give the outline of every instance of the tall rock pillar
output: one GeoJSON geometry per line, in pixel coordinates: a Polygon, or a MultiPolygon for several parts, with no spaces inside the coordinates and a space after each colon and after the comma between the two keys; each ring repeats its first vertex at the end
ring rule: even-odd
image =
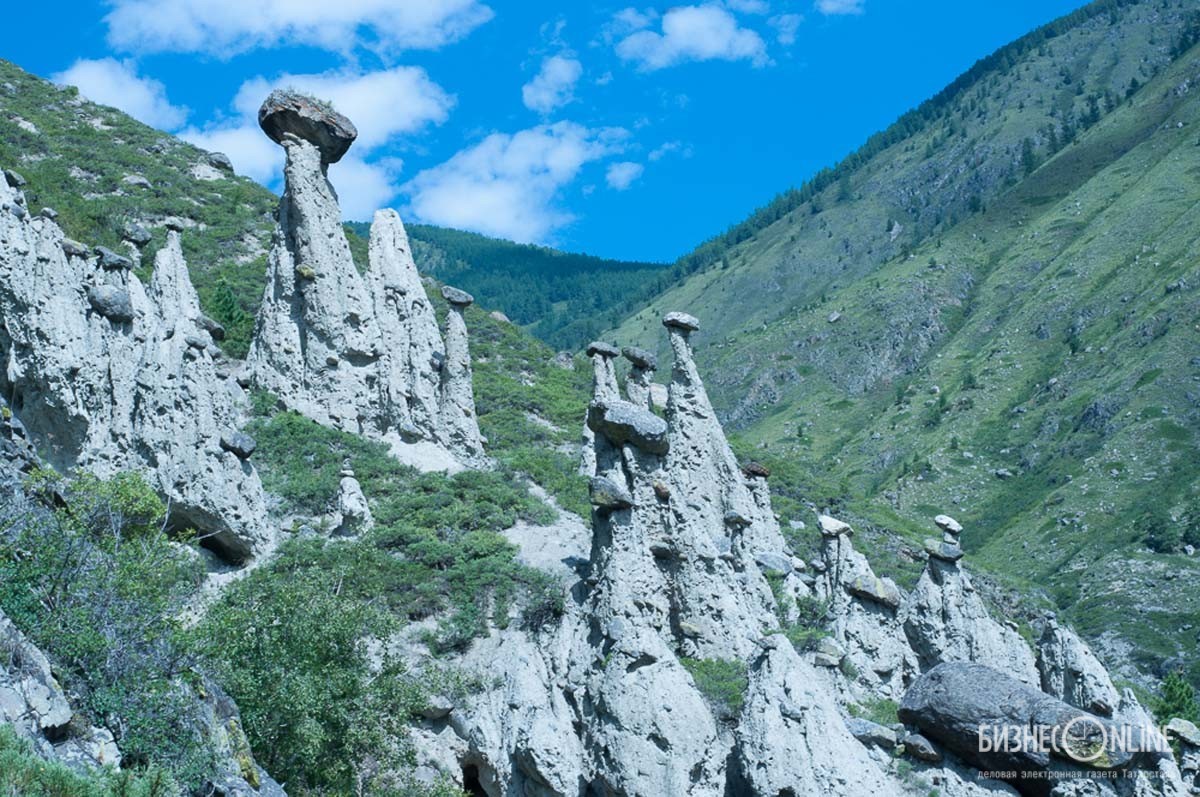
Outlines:
{"type": "Polygon", "coordinates": [[[441,293],[449,305],[446,322],[445,343],[445,360],[442,373],[441,426],[444,445],[461,461],[478,464],[485,459],[482,438],[479,431],[473,394],[471,361],[467,329],[463,311],[475,301],[470,294],[449,286],[444,286],[441,293]]]}
{"type": "MultiPolygon", "coordinates": [[[[587,346],[586,353],[591,361],[593,370],[593,401],[604,403],[620,399],[613,359],[621,353],[616,347],[601,341],[594,341],[587,346]]],[[[595,441],[595,434],[585,419],[581,442],[581,457],[579,471],[581,475],[589,477],[597,474],[597,467],[595,441]]]]}

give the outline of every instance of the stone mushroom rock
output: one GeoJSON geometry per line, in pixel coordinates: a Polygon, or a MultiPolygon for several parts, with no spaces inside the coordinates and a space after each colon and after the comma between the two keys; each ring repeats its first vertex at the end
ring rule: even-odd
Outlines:
{"type": "Polygon", "coordinates": [[[321,162],[327,164],[338,162],[357,137],[357,130],[350,120],[333,109],[329,104],[292,90],[277,89],[268,96],[259,109],[258,118],[260,127],[275,142],[282,145],[289,134],[316,147],[320,154],[321,162]]]}
{"type": "Polygon", "coordinates": [[[814,668],[802,659],[781,635],[764,638],[762,648],[750,665],[749,686],[735,736],[729,780],[733,794],[777,795],[836,795],[840,797],[861,797],[865,795],[898,795],[900,791],[843,720],[831,692],[821,686],[823,680],[814,668]]]}
{"type": "Polygon", "coordinates": [[[334,533],[339,536],[356,536],[373,528],[374,522],[366,497],[348,462],[341,469],[337,506],[338,523],[334,533]]]}
{"type": "Polygon", "coordinates": [[[957,536],[963,531],[963,527],[953,518],[947,515],[937,515],[934,519],[935,524],[946,533],[957,536]]]}
{"type": "Polygon", "coordinates": [[[474,297],[465,291],[445,284],[441,289],[441,293],[444,299],[453,306],[466,307],[474,303],[474,297]]]}
{"type": "MultiPolygon", "coordinates": [[[[943,662],[977,662],[989,664],[1028,684],[1037,684],[1041,682],[1033,653],[1017,631],[993,619],[967,573],[954,561],[931,555],[917,584],[905,597],[899,611],[906,637],[924,670],[943,662]]],[[[930,541],[940,546],[945,543],[930,541]]]]}
{"type": "MultiPolygon", "coordinates": [[[[620,353],[616,348],[602,341],[595,341],[588,345],[586,352],[591,361],[593,369],[592,389],[594,401],[602,403],[621,399],[615,370],[612,360],[620,353]]],[[[585,413],[581,442],[581,452],[579,473],[587,478],[596,473],[595,445],[594,431],[590,427],[585,413]]]]}

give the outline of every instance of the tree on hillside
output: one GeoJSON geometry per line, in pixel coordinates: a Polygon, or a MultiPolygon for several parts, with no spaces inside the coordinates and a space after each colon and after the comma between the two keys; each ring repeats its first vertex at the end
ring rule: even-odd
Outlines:
{"type": "Polygon", "coordinates": [[[1178,717],[1193,722],[1200,720],[1194,687],[1186,679],[1182,670],[1176,670],[1167,675],[1163,682],[1159,695],[1154,698],[1151,707],[1156,720],[1165,725],[1170,719],[1178,717]]]}

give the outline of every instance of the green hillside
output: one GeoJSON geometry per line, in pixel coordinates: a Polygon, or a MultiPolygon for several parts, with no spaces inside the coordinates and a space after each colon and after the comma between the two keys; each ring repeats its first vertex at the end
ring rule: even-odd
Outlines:
{"type": "Polygon", "coordinates": [[[1181,551],[1200,543],[1200,478],[1196,465],[1200,414],[1200,109],[1197,15],[1190,3],[1099,2],[1000,51],[812,185],[781,197],[763,213],[681,261],[678,270],[692,273],[616,330],[618,340],[653,340],[662,311],[684,308],[702,318],[701,363],[721,412],[741,430],[742,443],[779,462],[775,489],[835,505],[883,534],[874,539],[903,577],[934,513],[946,511],[964,521],[970,560],[1040,605],[1063,611],[1109,654],[1110,664],[1132,678],[1126,658],[1159,675],[1182,664],[1199,680],[1200,562],[1181,551]]]}

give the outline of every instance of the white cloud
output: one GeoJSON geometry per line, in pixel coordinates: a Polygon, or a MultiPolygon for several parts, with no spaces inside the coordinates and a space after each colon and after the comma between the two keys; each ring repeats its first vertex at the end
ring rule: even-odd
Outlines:
{"type": "Polygon", "coordinates": [[[644,172],[644,165],[629,161],[623,161],[610,164],[606,172],[606,181],[611,189],[623,191],[629,188],[644,172]]]}
{"type": "Polygon", "coordinates": [[[337,163],[329,166],[328,176],[336,191],[344,220],[369,221],[376,210],[388,206],[398,192],[398,178],[402,165],[400,160],[385,158],[377,162],[368,163],[355,156],[348,155],[337,163]]]}
{"type": "Polygon", "coordinates": [[[574,89],[582,74],[582,64],[577,60],[561,54],[544,59],[536,76],[522,87],[522,98],[526,107],[539,113],[547,114],[572,101],[574,89]]]}
{"type": "Polygon", "coordinates": [[[736,19],[730,12],[716,5],[672,7],[661,19],[661,33],[651,30],[639,30],[622,39],[616,46],[616,52],[622,59],[636,62],[643,71],[652,71],[689,61],[722,60],[749,60],[754,66],[763,66],[769,63],[765,43],[758,33],[750,29],[739,27],[736,19]]]}
{"type": "Polygon", "coordinates": [[[693,153],[691,147],[678,140],[665,142],[648,153],[647,159],[652,162],[656,162],[670,154],[675,153],[679,153],[682,158],[690,158],[693,153]]]}
{"type": "Polygon", "coordinates": [[[476,0],[271,0],[248,3],[243,0],[110,0],[113,8],[105,18],[110,45],[133,52],[200,52],[228,56],[256,48],[283,45],[305,45],[338,52],[349,52],[359,45],[394,53],[406,49],[435,49],[462,38],[494,16],[492,10],[476,0]]]}
{"type": "Polygon", "coordinates": [[[658,14],[652,8],[641,11],[635,8],[629,7],[616,12],[606,24],[602,26],[599,39],[605,44],[610,45],[634,32],[648,28],[658,18],[658,14]]]}
{"type": "Polygon", "coordinates": [[[168,101],[165,86],[159,81],[138,76],[135,64],[131,60],[121,61],[111,58],[93,60],[79,59],[68,69],[52,76],[53,82],[76,86],[84,97],[92,101],[117,108],[148,125],[172,131],[186,121],[189,109],[173,105],[168,101]]]}
{"type": "Polygon", "coordinates": [[[742,13],[753,14],[766,14],[769,10],[769,3],[765,0],[725,0],[725,5],[731,9],[742,13]]]}
{"type": "Polygon", "coordinates": [[[864,13],[864,6],[865,0],[816,0],[816,6],[817,10],[826,15],[860,15],[864,13]]]}
{"type": "Polygon", "coordinates": [[[224,152],[230,157],[238,172],[267,185],[278,184],[284,160],[282,149],[268,138],[258,126],[257,111],[263,99],[276,87],[293,87],[328,100],[355,123],[360,135],[346,158],[330,167],[329,178],[338,191],[345,219],[367,219],[374,210],[386,205],[397,193],[400,162],[394,159],[367,160],[371,152],[396,138],[445,121],[455,101],[419,67],[400,67],[363,74],[345,70],[312,75],[281,75],[271,79],[256,77],[244,82],[233,100],[234,118],[199,128],[188,128],[180,133],[182,138],[208,150],[224,152]]]}
{"type": "Polygon", "coordinates": [[[797,31],[804,18],[801,14],[783,14],[769,18],[768,24],[775,29],[777,41],[781,44],[787,46],[795,44],[797,31]]]}
{"type": "Polygon", "coordinates": [[[621,150],[628,133],[620,128],[591,129],[570,121],[536,126],[513,134],[495,133],[461,151],[442,164],[423,171],[403,186],[414,216],[426,222],[470,230],[523,242],[546,242],[554,232],[575,218],[557,204],[560,191],[577,177],[585,165],[621,150]]]}

